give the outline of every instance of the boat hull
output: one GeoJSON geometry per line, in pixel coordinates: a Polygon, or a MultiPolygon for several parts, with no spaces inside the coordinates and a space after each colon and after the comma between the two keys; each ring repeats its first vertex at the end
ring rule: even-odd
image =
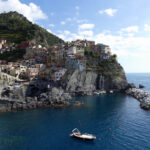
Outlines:
{"type": "Polygon", "coordinates": [[[84,140],[95,140],[97,138],[95,136],[91,135],[82,134],[80,135],[74,134],[70,134],[70,136],[76,138],[84,140]]]}

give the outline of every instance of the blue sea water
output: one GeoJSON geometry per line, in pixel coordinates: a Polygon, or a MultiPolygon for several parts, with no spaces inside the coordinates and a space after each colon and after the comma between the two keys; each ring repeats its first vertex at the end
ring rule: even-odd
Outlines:
{"type": "Polygon", "coordinates": [[[141,84],[145,86],[145,88],[143,90],[150,92],[150,73],[128,73],[127,76],[128,82],[134,83],[138,88],[139,84],[141,84]]]}
{"type": "MultiPolygon", "coordinates": [[[[150,111],[142,110],[139,106],[139,102],[131,97],[127,96],[123,94],[112,94],[110,95],[82,97],[76,97],[77,100],[85,101],[85,105],[78,107],[69,107],[58,109],[40,109],[28,111],[16,112],[5,113],[0,115],[0,150],[150,150],[150,111]],[[94,134],[98,137],[95,141],[84,141],[76,139],[69,137],[72,129],[78,127],[82,132],[86,132],[94,134]]],[[[140,82],[146,86],[145,90],[149,90],[150,75],[139,75],[127,74],[127,77],[130,82],[134,82],[138,85],[140,82]]]]}

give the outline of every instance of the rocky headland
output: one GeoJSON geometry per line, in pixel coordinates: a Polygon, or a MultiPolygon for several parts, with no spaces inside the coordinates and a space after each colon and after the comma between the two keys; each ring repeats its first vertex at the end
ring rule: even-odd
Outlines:
{"type": "Polygon", "coordinates": [[[61,85],[66,91],[78,93],[82,93],[86,95],[91,95],[97,90],[104,90],[108,92],[111,90],[115,92],[122,92],[126,90],[128,88],[129,84],[128,84],[124,70],[120,64],[116,61],[116,57],[115,59],[113,55],[111,59],[111,60],[103,62],[96,58],[88,62],[88,64],[87,69],[83,70],[84,71],[76,70],[70,70],[67,72],[66,73],[61,82],[61,85]]]}
{"type": "Polygon", "coordinates": [[[78,106],[83,105],[79,102],[69,103],[73,96],[93,95],[95,91],[102,90],[108,91],[112,90],[115,92],[122,92],[126,89],[128,85],[123,68],[117,63],[112,63],[114,64],[107,64],[112,66],[111,67],[110,71],[105,75],[101,75],[99,71],[89,70],[84,70],[80,71],[79,69],[72,70],[67,72],[60,83],[56,85],[43,80],[38,80],[31,82],[18,84],[14,84],[10,86],[7,86],[1,82],[1,89],[0,108],[0,112],[4,112],[18,110],[23,110],[39,108],[44,107],[60,107],[67,106],[71,104],[74,106],[78,106]],[[50,87],[47,86],[50,85],[50,87]]]}
{"type": "Polygon", "coordinates": [[[48,86],[50,83],[46,81],[39,80],[33,82],[21,84],[15,84],[10,86],[6,88],[6,84],[0,81],[1,87],[0,108],[0,112],[16,111],[32,109],[39,108],[47,107],[60,108],[66,106],[72,105],[75,106],[79,106],[83,104],[83,103],[76,101],[72,103],[71,100],[73,96],[94,95],[95,91],[102,90],[101,87],[102,83],[101,82],[103,82],[103,91],[104,90],[108,92],[111,90],[114,92],[121,92],[133,97],[139,100],[141,108],[146,109],[150,109],[150,93],[144,91],[140,89],[136,88],[134,84],[129,84],[126,79],[125,74],[123,69],[119,65],[120,69],[119,74],[118,76],[113,76],[111,71],[111,75],[103,77],[103,81],[101,81],[101,79],[99,76],[98,72],[94,71],[89,71],[85,70],[81,71],[77,70],[72,70],[72,72],[67,72],[59,85],[54,85],[48,86]]]}
{"type": "MultiPolygon", "coordinates": [[[[135,89],[134,85],[128,83],[126,77],[123,67],[118,63],[116,55],[113,55],[109,46],[101,43],[95,43],[95,41],[79,40],[69,42],[65,42],[56,36],[48,32],[37,25],[33,24],[24,17],[16,12],[11,12],[9,13],[4,13],[0,14],[0,21],[3,25],[1,29],[0,48],[0,112],[4,112],[16,110],[23,110],[44,107],[61,107],[70,105],[79,106],[83,104],[79,102],[71,102],[72,97],[75,96],[92,95],[96,93],[117,92],[122,92],[137,98],[141,103],[141,108],[150,109],[149,94],[142,91],[143,90],[135,89]]],[[[145,86],[140,85],[140,89],[145,86]]]]}

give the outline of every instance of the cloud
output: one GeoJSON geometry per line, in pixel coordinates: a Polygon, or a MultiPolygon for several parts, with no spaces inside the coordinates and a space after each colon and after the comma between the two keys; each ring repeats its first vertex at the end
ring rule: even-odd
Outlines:
{"type": "MultiPolygon", "coordinates": [[[[66,41],[70,41],[78,39],[80,39],[95,40],[97,44],[98,43],[103,43],[110,46],[113,54],[117,54],[119,62],[121,63],[127,72],[150,72],[149,64],[150,56],[150,52],[149,54],[150,48],[150,37],[140,36],[135,36],[134,34],[131,36],[132,33],[129,32],[133,30],[128,30],[126,31],[130,31],[126,33],[130,35],[129,36],[126,36],[118,34],[112,34],[110,31],[108,32],[105,31],[97,34],[94,34],[92,30],[80,30],[76,33],[73,33],[69,31],[67,32],[62,32],[57,36],[59,36],[66,41]]],[[[136,30],[134,30],[132,31],[136,32],[136,30]]]]}
{"type": "Polygon", "coordinates": [[[93,36],[93,31],[89,30],[80,32],[79,31],[79,35],[83,36],[87,38],[93,36]]]}
{"type": "Polygon", "coordinates": [[[144,26],[144,31],[150,31],[150,25],[146,24],[144,26]]]}
{"type": "Polygon", "coordinates": [[[65,30],[64,33],[65,35],[69,35],[71,32],[67,30],[65,30]]]}
{"type": "Polygon", "coordinates": [[[116,14],[118,10],[116,9],[108,8],[110,9],[101,10],[100,9],[99,14],[106,14],[110,16],[114,16],[115,14],[115,12],[116,14]]]}
{"type": "Polygon", "coordinates": [[[108,35],[99,33],[101,34],[98,34],[91,38],[93,38],[98,44],[98,42],[110,45],[112,52],[118,55],[118,59],[120,63],[121,63],[126,71],[127,72],[150,72],[149,66],[150,54],[149,52],[150,48],[150,44],[149,46],[150,41],[150,37],[138,36],[128,37],[117,35],[108,34],[108,35]]]}
{"type": "Polygon", "coordinates": [[[65,21],[61,21],[61,24],[64,25],[68,23],[70,24],[71,22],[72,24],[76,23],[80,24],[81,23],[85,23],[89,20],[83,19],[78,19],[75,17],[71,18],[69,17],[65,19],[63,20],[65,21]]]}
{"type": "MultiPolygon", "coordinates": [[[[74,25],[78,23],[79,24],[84,24],[88,22],[88,20],[86,19],[81,19],[83,18],[79,19],[78,16],[76,16],[72,17],[74,16],[66,18],[61,22],[65,22],[65,24],[69,23],[70,25],[74,25]]],[[[80,13],[78,11],[77,10],[75,13],[76,15],[80,13]]]]}
{"type": "Polygon", "coordinates": [[[53,32],[49,29],[46,30],[50,33],[51,33],[53,32]]]}
{"type": "Polygon", "coordinates": [[[78,6],[76,6],[75,9],[78,10],[81,8],[78,6]]]}
{"type": "Polygon", "coordinates": [[[64,25],[67,23],[65,21],[60,21],[62,22],[59,24],[64,25]]]}
{"type": "Polygon", "coordinates": [[[67,30],[63,31],[59,31],[59,34],[56,35],[66,41],[72,41],[78,39],[86,39],[84,38],[89,39],[91,38],[92,35],[93,37],[93,31],[89,30],[85,31],[80,31],[77,33],[71,33],[70,31],[67,30]]]}
{"type": "Polygon", "coordinates": [[[138,32],[139,31],[139,27],[137,26],[130,26],[126,28],[123,28],[119,31],[124,32],[129,32],[127,33],[134,32],[138,32]]]}
{"type": "Polygon", "coordinates": [[[55,27],[55,25],[53,24],[49,24],[50,27],[55,27]]]}
{"type": "Polygon", "coordinates": [[[75,17],[71,18],[67,18],[66,17],[65,22],[75,22],[80,24],[81,23],[87,23],[89,21],[86,19],[79,19],[75,17]]]}
{"type": "Polygon", "coordinates": [[[79,25],[78,29],[79,27],[79,30],[83,30],[92,29],[96,26],[93,24],[83,24],[79,25]]]}
{"type": "Polygon", "coordinates": [[[33,3],[32,2],[27,5],[28,4],[22,3],[18,0],[0,0],[0,13],[12,11],[16,11],[21,14],[22,14],[26,17],[31,21],[34,22],[40,19],[46,19],[47,17],[40,8],[40,7],[33,3]]]}

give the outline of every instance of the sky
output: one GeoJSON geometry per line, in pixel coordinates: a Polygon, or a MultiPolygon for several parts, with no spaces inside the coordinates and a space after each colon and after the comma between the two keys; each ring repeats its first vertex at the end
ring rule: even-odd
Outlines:
{"type": "Polygon", "coordinates": [[[5,12],[13,11],[17,11],[25,16],[34,23],[36,23],[66,41],[70,41],[78,39],[82,39],[93,40],[97,43],[101,43],[106,44],[110,46],[113,54],[117,54],[119,63],[122,65],[127,73],[146,72],[150,72],[150,0],[0,0],[0,13],[5,12]]]}

